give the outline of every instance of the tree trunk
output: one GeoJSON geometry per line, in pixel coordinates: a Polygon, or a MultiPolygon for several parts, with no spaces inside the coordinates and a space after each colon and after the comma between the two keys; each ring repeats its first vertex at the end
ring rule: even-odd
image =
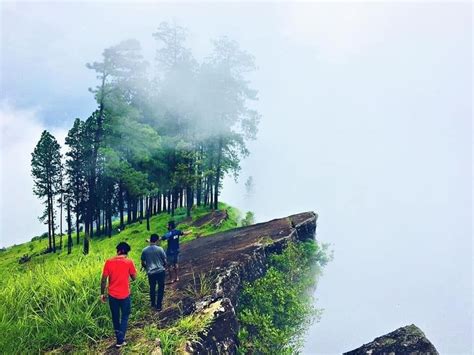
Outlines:
{"type": "Polygon", "coordinates": [[[207,206],[208,198],[208,186],[205,180],[204,193],[204,198],[203,196],[204,201],[204,205],[207,206]]]}
{"type": "Polygon", "coordinates": [[[191,217],[191,211],[193,204],[193,194],[192,187],[190,186],[188,186],[186,190],[186,203],[187,217],[191,217]]]}
{"type": "Polygon", "coordinates": [[[112,202],[111,200],[108,207],[107,216],[107,234],[109,238],[112,236],[112,202]]]}
{"type": "Polygon", "coordinates": [[[150,197],[146,197],[146,217],[147,231],[150,231],[150,211],[151,207],[150,205],[151,199],[150,197]]]}
{"type": "Polygon", "coordinates": [[[215,175],[214,195],[214,209],[217,211],[218,207],[219,185],[221,176],[221,170],[222,150],[223,143],[221,137],[219,140],[218,153],[217,162],[216,177],[215,175]]]}
{"type": "Polygon", "coordinates": [[[132,220],[132,202],[128,190],[126,190],[127,208],[127,224],[130,224],[132,220]]]}
{"type": "Polygon", "coordinates": [[[201,206],[202,190],[202,166],[203,148],[201,144],[198,154],[197,173],[198,177],[196,183],[196,202],[197,206],[201,206]]]}
{"type": "Polygon", "coordinates": [[[122,184],[123,183],[119,182],[118,200],[120,219],[120,229],[123,230],[124,226],[124,206],[123,189],[122,184]]]}
{"type": "Polygon", "coordinates": [[[135,198],[133,200],[134,209],[133,210],[133,222],[137,222],[138,216],[138,200],[139,199],[135,198]]]}
{"type": "Polygon", "coordinates": [[[108,216],[109,212],[108,211],[108,207],[107,207],[103,214],[103,225],[102,230],[104,235],[108,235],[109,227],[109,223],[108,225],[109,220],[108,216]]]}
{"type": "Polygon", "coordinates": [[[51,230],[50,211],[50,207],[49,202],[50,204],[49,195],[48,193],[47,198],[47,202],[46,206],[48,215],[47,217],[48,231],[48,252],[51,252],[52,250],[52,237],[51,230]]]}
{"type": "Polygon", "coordinates": [[[94,234],[95,236],[99,236],[101,231],[100,230],[100,223],[99,225],[100,219],[100,210],[98,214],[97,212],[96,214],[93,221],[93,228],[95,228],[94,234]]]}
{"type": "Polygon", "coordinates": [[[173,191],[172,200],[172,204],[171,215],[174,216],[176,208],[177,208],[178,204],[178,192],[176,188],[173,191]]]}
{"type": "MultiPolygon", "coordinates": [[[[88,233],[85,233],[83,245],[83,254],[86,255],[89,253],[89,237],[88,233]]],[[[90,232],[90,229],[89,230],[90,232]]]]}
{"type": "Polygon", "coordinates": [[[110,201],[107,201],[106,204],[104,211],[103,209],[102,218],[103,222],[102,223],[102,232],[105,236],[108,232],[108,213],[110,201]]]}
{"type": "Polygon", "coordinates": [[[51,212],[50,210],[51,216],[51,225],[52,237],[53,251],[55,254],[56,250],[56,246],[55,233],[54,212],[54,209],[53,196],[50,196],[50,204],[51,212]]]}
{"type": "Polygon", "coordinates": [[[79,245],[80,241],[80,236],[79,219],[79,212],[76,212],[76,245],[79,245]]]}
{"type": "Polygon", "coordinates": [[[63,231],[62,227],[63,215],[63,195],[61,192],[60,213],[60,249],[62,250],[63,245],[62,241],[63,231]]]}
{"type": "Polygon", "coordinates": [[[72,238],[71,221],[70,202],[68,197],[67,208],[67,226],[68,230],[67,232],[68,234],[67,251],[68,254],[71,254],[72,250],[72,242],[73,244],[72,238]]]}
{"type": "Polygon", "coordinates": [[[171,212],[171,190],[168,190],[167,203],[167,213],[170,214],[171,212]]]}

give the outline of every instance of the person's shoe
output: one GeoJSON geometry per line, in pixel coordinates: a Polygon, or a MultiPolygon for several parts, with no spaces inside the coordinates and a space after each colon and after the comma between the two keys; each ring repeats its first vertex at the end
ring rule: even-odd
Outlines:
{"type": "Polygon", "coordinates": [[[118,349],[123,347],[123,346],[127,345],[126,341],[123,341],[123,342],[119,344],[118,342],[115,346],[115,348],[116,348],[118,349]]]}
{"type": "Polygon", "coordinates": [[[155,310],[158,312],[162,311],[162,307],[160,305],[159,307],[155,307],[155,310]]]}

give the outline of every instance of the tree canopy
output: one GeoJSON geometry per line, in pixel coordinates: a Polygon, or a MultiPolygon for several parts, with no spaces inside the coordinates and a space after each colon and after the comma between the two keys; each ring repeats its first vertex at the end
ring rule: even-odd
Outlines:
{"type": "MultiPolygon", "coordinates": [[[[153,66],[144,59],[140,43],[132,38],[105,49],[99,61],[88,63],[87,67],[96,73],[97,85],[90,89],[97,103],[97,109],[85,120],[75,119],[65,141],[67,148],[65,165],[64,201],[68,209],[68,226],[71,230],[71,212],[75,218],[76,240],[79,244],[79,229],[85,230],[84,253],[88,252],[88,240],[95,235],[111,235],[113,218],[118,218],[120,228],[137,220],[148,219],[153,214],[165,211],[173,215],[176,207],[186,207],[189,216],[195,203],[217,209],[224,176],[229,173],[238,178],[241,159],[248,155],[247,142],[256,138],[257,128],[260,116],[251,103],[257,99],[257,91],[252,88],[247,75],[256,68],[253,56],[240,48],[237,42],[225,37],[212,41],[212,52],[201,61],[196,60],[191,49],[186,45],[188,30],[178,25],[163,22],[153,34],[157,47],[153,66]]],[[[61,166],[59,146],[48,132],[42,134],[32,161],[32,170],[35,177],[35,194],[52,201],[58,193],[56,165],[61,166]],[[48,193],[43,192],[43,171],[38,170],[42,155],[50,157],[49,161],[57,162],[51,173],[48,193]],[[52,148],[40,148],[54,146],[58,153],[53,153],[52,148]]]]}

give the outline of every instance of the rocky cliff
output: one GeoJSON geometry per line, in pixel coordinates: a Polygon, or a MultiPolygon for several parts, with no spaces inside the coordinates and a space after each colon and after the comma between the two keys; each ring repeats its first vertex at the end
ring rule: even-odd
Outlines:
{"type": "Polygon", "coordinates": [[[427,339],[425,335],[419,328],[412,324],[398,329],[390,333],[375,339],[370,343],[364,345],[357,349],[344,353],[344,355],[438,355],[438,352],[431,342],[427,339]]]}
{"type": "Polygon", "coordinates": [[[290,240],[301,241],[315,238],[317,214],[311,212],[306,212],[279,219],[274,220],[217,234],[207,238],[200,238],[182,246],[180,265],[180,281],[172,285],[173,290],[171,303],[180,306],[163,310],[160,323],[160,327],[170,324],[180,316],[193,314],[204,315],[211,317],[210,326],[200,336],[200,340],[187,343],[185,351],[189,353],[200,354],[210,354],[235,353],[237,348],[237,334],[239,327],[236,316],[235,309],[243,282],[252,281],[264,275],[266,270],[266,262],[269,255],[273,253],[279,253],[290,240]],[[205,282],[212,290],[199,299],[199,292],[205,282]]]}

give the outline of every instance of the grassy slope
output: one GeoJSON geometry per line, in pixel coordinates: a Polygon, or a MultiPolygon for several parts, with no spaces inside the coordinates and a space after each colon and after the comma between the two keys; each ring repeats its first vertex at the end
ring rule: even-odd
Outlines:
{"type": "MultiPolygon", "coordinates": [[[[47,239],[35,241],[12,247],[0,253],[0,270],[3,276],[0,282],[0,333],[0,349],[9,353],[37,352],[41,349],[52,349],[69,343],[76,349],[83,348],[99,340],[112,334],[108,307],[101,304],[98,299],[100,274],[105,259],[115,254],[115,245],[120,241],[126,241],[133,247],[130,256],[138,267],[141,250],[146,246],[145,240],[149,235],[145,221],[141,224],[137,223],[129,226],[119,234],[114,234],[112,238],[102,237],[91,239],[90,255],[83,256],[81,246],[74,245],[72,255],[67,255],[66,249],[55,254],[46,254],[33,257],[29,262],[19,265],[18,260],[22,255],[38,253],[47,246],[47,239]]],[[[132,324],[145,317],[147,313],[147,284],[145,275],[140,273],[137,281],[132,284],[133,304],[134,309],[131,319],[132,324]]],[[[200,228],[190,228],[194,233],[182,239],[184,243],[193,239],[196,234],[204,236],[220,231],[236,227],[239,216],[238,211],[221,203],[220,209],[227,208],[230,218],[217,228],[206,225],[200,228]]],[[[170,216],[165,213],[151,218],[151,232],[164,233],[170,216]]],[[[210,212],[205,208],[193,209],[193,220],[210,212]]],[[[177,222],[185,219],[185,209],[180,209],[174,218],[177,222]]],[[[190,229],[185,225],[180,225],[180,229],[190,229]]]]}

